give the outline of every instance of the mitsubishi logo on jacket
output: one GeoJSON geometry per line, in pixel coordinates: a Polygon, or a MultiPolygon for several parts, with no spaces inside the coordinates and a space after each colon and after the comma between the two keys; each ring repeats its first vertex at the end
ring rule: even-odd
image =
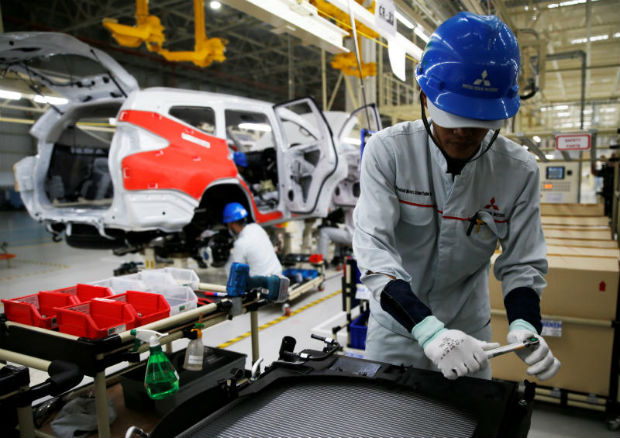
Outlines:
{"type": "Polygon", "coordinates": [[[485,205],[484,209],[488,209],[499,210],[495,203],[495,197],[491,198],[491,199],[489,204],[485,205]]]}
{"type": "Polygon", "coordinates": [[[497,217],[504,218],[505,214],[500,212],[499,210],[500,210],[496,203],[495,197],[492,197],[489,202],[489,203],[485,205],[483,209],[488,211],[493,217],[497,217]]]}

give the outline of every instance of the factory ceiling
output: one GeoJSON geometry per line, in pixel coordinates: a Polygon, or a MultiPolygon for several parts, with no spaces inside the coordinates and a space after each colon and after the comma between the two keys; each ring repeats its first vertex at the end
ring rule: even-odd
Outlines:
{"type": "MultiPolygon", "coordinates": [[[[524,101],[520,119],[514,131],[537,132],[580,129],[617,129],[620,123],[620,0],[570,0],[566,1],[512,0],[458,0],[442,1],[420,0],[394,0],[401,14],[430,33],[440,22],[459,11],[497,14],[517,33],[522,49],[523,80],[521,86],[523,95],[534,94],[524,101]]],[[[129,48],[120,46],[102,25],[103,18],[112,18],[129,25],[135,24],[136,3],[130,0],[53,0],[47,1],[3,0],[1,4],[4,32],[29,30],[65,32],[107,52],[136,76],[141,87],[158,85],[228,92],[274,101],[286,100],[291,96],[313,95],[319,100],[322,86],[321,63],[321,48],[302,44],[297,38],[274,32],[272,26],[227,5],[225,0],[218,9],[210,8],[210,1],[205,1],[206,35],[226,40],[226,61],[202,68],[187,62],[179,63],[170,62],[143,47],[129,48]]],[[[159,17],[165,29],[166,46],[172,50],[192,50],[194,42],[194,16],[192,2],[188,0],[151,0],[148,12],[159,17]]],[[[335,87],[340,72],[330,68],[328,55],[326,80],[328,91],[335,87]]],[[[423,47],[424,43],[410,29],[399,22],[399,31],[423,47]]],[[[344,90],[333,105],[337,109],[344,109],[344,90]]],[[[408,82],[412,85],[413,61],[408,61],[408,82]]]]}

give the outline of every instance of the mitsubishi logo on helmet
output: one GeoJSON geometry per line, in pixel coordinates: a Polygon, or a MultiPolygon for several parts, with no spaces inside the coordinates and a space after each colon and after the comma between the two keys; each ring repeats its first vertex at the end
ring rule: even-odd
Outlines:
{"type": "Polygon", "coordinates": [[[471,83],[463,83],[462,87],[469,90],[488,92],[497,92],[499,88],[491,86],[491,82],[488,78],[488,72],[486,69],[481,72],[480,76],[471,83]]]}
{"type": "Polygon", "coordinates": [[[481,83],[484,87],[489,87],[491,86],[491,82],[487,79],[488,74],[487,70],[483,70],[481,74],[481,77],[475,80],[473,84],[480,87],[481,83]]]}
{"type": "Polygon", "coordinates": [[[489,204],[485,205],[484,209],[488,209],[499,210],[495,203],[495,197],[491,198],[491,199],[489,204]]]}

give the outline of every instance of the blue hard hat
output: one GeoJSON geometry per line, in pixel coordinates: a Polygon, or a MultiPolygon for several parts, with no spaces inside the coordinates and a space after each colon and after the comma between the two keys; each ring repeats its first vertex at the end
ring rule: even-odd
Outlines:
{"type": "Polygon", "coordinates": [[[512,31],[495,15],[486,16],[465,12],[461,12],[442,23],[432,35],[426,47],[421,60],[416,69],[416,78],[422,90],[430,101],[438,108],[446,112],[471,119],[486,120],[497,120],[510,118],[516,114],[520,105],[518,81],[520,58],[518,42],[512,31]]]}
{"type": "Polygon", "coordinates": [[[237,202],[228,203],[224,208],[223,213],[223,222],[225,224],[238,221],[248,216],[248,213],[244,206],[237,202]]]}

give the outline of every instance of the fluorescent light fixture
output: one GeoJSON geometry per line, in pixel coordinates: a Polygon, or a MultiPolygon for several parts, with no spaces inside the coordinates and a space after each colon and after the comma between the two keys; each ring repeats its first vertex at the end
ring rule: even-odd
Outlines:
{"type": "Polygon", "coordinates": [[[565,117],[570,116],[570,112],[558,112],[557,115],[559,117],[565,117]]]}
{"type": "Polygon", "coordinates": [[[544,112],[548,111],[550,109],[546,107],[541,107],[541,111],[544,112]]]}
{"type": "Polygon", "coordinates": [[[33,100],[38,103],[54,105],[63,105],[69,102],[68,99],[60,97],[47,96],[43,95],[34,95],[33,100]]]}
{"type": "Polygon", "coordinates": [[[271,132],[271,126],[267,124],[261,123],[242,123],[238,125],[241,129],[257,131],[266,132],[271,132]]]}
{"type": "Polygon", "coordinates": [[[116,120],[116,118],[111,118],[113,117],[109,118],[108,117],[108,122],[111,126],[115,126],[117,125],[116,120]]]}
{"type": "Polygon", "coordinates": [[[343,139],[345,142],[352,145],[361,146],[361,139],[359,138],[349,138],[351,137],[343,139]]]}
{"type": "Polygon", "coordinates": [[[616,108],[612,107],[607,107],[609,108],[604,108],[600,109],[600,112],[605,113],[611,113],[616,112],[616,108]]]}
{"type": "Polygon", "coordinates": [[[395,13],[395,18],[408,28],[412,30],[416,27],[414,24],[400,13],[397,10],[395,13]]]}
{"type": "Polygon", "coordinates": [[[539,143],[541,142],[541,138],[540,137],[535,135],[534,137],[533,135],[533,140],[538,143],[539,143]]]}
{"type": "Polygon", "coordinates": [[[545,158],[549,160],[550,160],[554,158],[554,155],[552,154],[545,154],[545,158]]]}
{"type": "Polygon", "coordinates": [[[617,32],[613,34],[613,38],[620,38],[620,32],[617,32]]]}
{"type": "MultiPolygon", "coordinates": [[[[609,39],[609,35],[605,34],[600,34],[602,35],[597,35],[589,37],[589,41],[592,42],[600,41],[609,39]]],[[[577,38],[579,39],[575,39],[571,40],[571,44],[581,44],[586,43],[588,42],[588,38],[577,38]]]]}
{"type": "Polygon", "coordinates": [[[2,98],[12,100],[19,100],[22,98],[22,94],[18,92],[8,90],[0,89],[0,98],[2,98]]]}
{"type": "Polygon", "coordinates": [[[547,5],[547,8],[556,8],[560,7],[569,6],[586,3],[586,0],[570,0],[568,1],[561,2],[559,3],[555,3],[547,5]]]}
{"type": "Polygon", "coordinates": [[[558,106],[554,106],[553,109],[558,110],[564,110],[568,109],[568,105],[556,105],[558,106]]]}
{"type": "Polygon", "coordinates": [[[221,3],[218,1],[211,1],[209,4],[210,8],[214,10],[219,10],[221,7],[221,3]]]}

